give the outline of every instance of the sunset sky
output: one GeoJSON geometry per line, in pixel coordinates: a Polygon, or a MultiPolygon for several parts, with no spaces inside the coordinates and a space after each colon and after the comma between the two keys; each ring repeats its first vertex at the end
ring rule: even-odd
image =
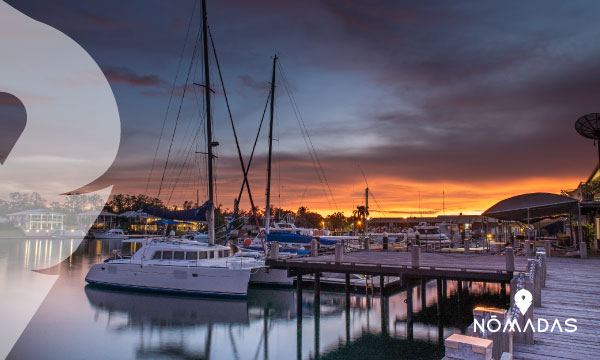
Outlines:
{"type": "MultiPolygon", "coordinates": [[[[581,115],[599,111],[600,75],[600,28],[597,24],[599,2],[587,1],[490,2],[354,1],[208,0],[208,15],[244,156],[247,160],[267,97],[273,56],[277,53],[333,194],[326,197],[315,170],[279,72],[277,85],[272,204],[295,210],[301,205],[323,213],[343,210],[347,215],[364,200],[365,183],[359,167],[364,171],[375,199],[371,202],[372,216],[400,216],[442,214],[442,192],[445,192],[445,213],[480,213],[503,198],[527,192],[559,192],[586,179],[596,163],[598,154],[591,141],[576,134],[573,123],[581,115]]],[[[198,4],[195,12],[156,160],[154,156],[195,0],[76,1],[72,0],[6,1],[15,8],[66,33],[86,49],[103,70],[112,87],[120,111],[122,132],[119,154],[113,166],[92,188],[114,185],[113,193],[157,195],[190,61],[192,40],[198,31],[198,4]],[[153,161],[155,165],[148,191],[146,187],[153,161]]],[[[202,103],[201,89],[189,86],[183,103],[161,194],[162,200],[175,204],[194,199],[198,188],[200,201],[206,200],[205,154],[204,139],[193,140],[198,128],[204,137],[197,106],[202,103]]],[[[221,142],[217,150],[217,202],[230,209],[241,184],[242,175],[215,65],[213,68],[215,140],[221,142]]],[[[265,122],[249,178],[257,204],[264,207],[268,126],[265,122]]],[[[202,69],[193,65],[189,83],[202,81],[202,69]]],[[[242,207],[249,207],[245,196],[242,207]]]]}

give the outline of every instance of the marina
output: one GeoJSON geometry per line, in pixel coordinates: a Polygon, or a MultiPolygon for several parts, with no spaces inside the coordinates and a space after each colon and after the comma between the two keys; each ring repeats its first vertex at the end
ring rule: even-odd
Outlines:
{"type": "Polygon", "coordinates": [[[0,43],[6,66],[0,67],[0,324],[0,359],[233,360],[596,360],[600,356],[600,112],[596,113],[600,74],[596,70],[597,4],[566,2],[541,7],[537,4],[381,2],[222,2],[211,0],[92,2],[61,0],[59,7],[39,1],[0,0],[0,43]]]}

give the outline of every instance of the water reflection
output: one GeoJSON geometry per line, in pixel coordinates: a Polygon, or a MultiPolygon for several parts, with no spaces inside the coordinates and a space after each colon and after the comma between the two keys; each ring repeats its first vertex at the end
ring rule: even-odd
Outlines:
{"type": "MultiPolygon", "coordinates": [[[[133,359],[146,358],[195,359],[277,359],[351,358],[438,359],[443,357],[442,339],[453,333],[463,333],[472,319],[471,309],[477,305],[505,306],[507,300],[498,294],[503,290],[496,284],[444,282],[438,291],[438,282],[412,283],[406,290],[391,296],[371,296],[325,292],[318,294],[304,288],[300,295],[294,290],[251,288],[247,300],[242,301],[141,293],[86,286],[84,278],[90,266],[123,246],[119,240],[84,240],[74,254],[58,265],[42,272],[60,276],[10,354],[8,358],[100,358],[133,359]]],[[[59,255],[71,243],[56,239],[51,241],[24,240],[18,245],[19,264],[41,262],[59,255]]],[[[7,262],[3,256],[0,262],[7,262]]]]}

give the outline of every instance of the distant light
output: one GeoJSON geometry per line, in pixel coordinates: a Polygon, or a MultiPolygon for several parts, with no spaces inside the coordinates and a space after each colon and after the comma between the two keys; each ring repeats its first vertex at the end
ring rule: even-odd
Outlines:
{"type": "Polygon", "coordinates": [[[358,221],[357,224],[360,225],[361,225],[361,221],[358,221]]]}

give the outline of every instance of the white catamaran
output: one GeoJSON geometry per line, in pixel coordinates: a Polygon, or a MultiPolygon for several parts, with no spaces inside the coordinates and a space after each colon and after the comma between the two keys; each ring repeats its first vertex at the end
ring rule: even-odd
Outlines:
{"type": "MultiPolygon", "coordinates": [[[[130,257],[122,257],[115,253],[114,257],[92,267],[86,277],[86,281],[90,283],[121,288],[206,295],[246,297],[249,281],[275,283],[280,280],[288,284],[287,272],[276,273],[265,267],[263,260],[255,256],[231,256],[230,247],[215,244],[213,193],[213,147],[218,146],[217,142],[213,141],[211,121],[211,91],[205,91],[206,123],[208,186],[208,201],[201,207],[195,209],[180,211],[168,211],[156,208],[153,214],[158,217],[182,220],[204,221],[208,223],[208,241],[204,242],[204,235],[194,234],[193,239],[169,237],[143,239],[143,245],[130,257]]],[[[208,30],[206,18],[206,0],[202,0],[202,31],[204,51],[204,84],[210,84],[208,56],[208,30]]],[[[145,209],[147,213],[153,209],[145,209]]]]}

